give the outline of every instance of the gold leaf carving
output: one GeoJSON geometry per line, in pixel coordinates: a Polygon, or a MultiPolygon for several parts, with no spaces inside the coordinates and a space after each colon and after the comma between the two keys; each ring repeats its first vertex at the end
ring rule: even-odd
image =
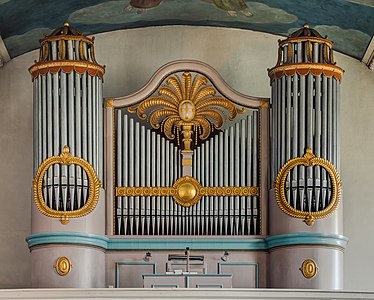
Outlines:
{"type": "Polygon", "coordinates": [[[188,176],[184,176],[175,181],[172,187],[116,187],[115,195],[127,197],[136,196],[172,196],[177,203],[183,206],[188,207],[198,203],[203,196],[259,196],[259,187],[248,186],[240,187],[203,187],[195,178],[188,176]]]}
{"type": "Polygon", "coordinates": [[[315,156],[309,147],[303,157],[294,158],[285,163],[279,172],[275,181],[275,194],[278,205],[283,212],[292,217],[304,219],[304,222],[309,226],[313,224],[316,219],[328,217],[335,211],[339,204],[341,193],[342,183],[338,172],[332,163],[325,159],[316,157],[315,156]],[[285,185],[287,177],[290,171],[299,165],[302,165],[307,167],[316,166],[320,166],[325,169],[331,178],[332,190],[331,199],[327,207],[320,211],[311,212],[307,211],[301,211],[294,208],[287,201],[285,190],[285,185]]]}
{"type": "Polygon", "coordinates": [[[71,270],[72,266],[70,259],[64,256],[58,258],[54,266],[56,270],[57,273],[61,276],[65,276],[69,274],[71,270]]]}
{"type": "Polygon", "coordinates": [[[316,263],[313,259],[307,259],[303,261],[302,265],[299,269],[305,278],[310,279],[314,278],[317,274],[319,268],[318,267],[316,263]]]}
{"type": "Polygon", "coordinates": [[[36,205],[40,212],[49,217],[56,218],[60,218],[61,224],[66,224],[69,222],[69,218],[76,218],[84,216],[88,214],[96,207],[99,196],[99,190],[101,186],[101,182],[98,178],[94,169],[86,160],[71,155],[70,150],[68,146],[64,146],[63,151],[60,155],[47,158],[46,160],[42,162],[38,169],[35,177],[33,181],[34,199],[36,205]],[[48,169],[54,164],[67,165],[72,165],[70,164],[78,165],[83,168],[87,175],[89,183],[88,198],[84,206],[76,210],[70,211],[60,211],[52,209],[47,206],[43,197],[42,186],[43,188],[43,178],[48,169]]]}
{"type": "Polygon", "coordinates": [[[198,74],[193,77],[190,72],[184,72],[181,77],[173,74],[166,79],[165,84],[161,85],[157,92],[158,95],[152,96],[142,101],[138,106],[127,109],[131,113],[136,113],[140,119],[147,120],[153,128],[161,130],[169,140],[178,139],[178,146],[180,143],[179,139],[181,138],[184,151],[190,151],[192,141],[204,140],[208,138],[211,132],[222,127],[226,119],[232,120],[236,117],[238,113],[243,113],[246,109],[240,109],[232,102],[221,96],[217,95],[217,90],[212,86],[208,84],[208,80],[203,76],[198,74]]]}

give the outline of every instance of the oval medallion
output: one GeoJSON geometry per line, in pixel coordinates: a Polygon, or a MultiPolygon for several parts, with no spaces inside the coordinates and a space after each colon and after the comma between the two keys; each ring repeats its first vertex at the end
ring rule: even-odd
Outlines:
{"type": "Polygon", "coordinates": [[[185,100],[181,102],[179,106],[179,112],[180,118],[184,121],[188,122],[194,119],[195,115],[195,106],[192,102],[188,100],[185,100]]]}
{"type": "Polygon", "coordinates": [[[306,259],[302,264],[300,270],[305,278],[310,279],[314,278],[316,276],[318,269],[318,267],[315,261],[311,259],[306,259]]]}
{"type": "Polygon", "coordinates": [[[71,262],[70,261],[67,257],[59,257],[56,262],[54,266],[57,272],[60,276],[64,276],[68,275],[71,270],[72,266],[71,262]]]}

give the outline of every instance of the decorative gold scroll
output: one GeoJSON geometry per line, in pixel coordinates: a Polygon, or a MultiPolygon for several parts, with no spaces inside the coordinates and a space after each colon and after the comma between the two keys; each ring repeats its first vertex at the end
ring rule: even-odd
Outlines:
{"type": "Polygon", "coordinates": [[[307,279],[311,279],[315,277],[317,274],[319,268],[318,267],[316,263],[313,259],[307,259],[303,261],[302,265],[299,269],[304,277],[307,279]]]}
{"type": "Polygon", "coordinates": [[[98,178],[94,169],[88,161],[71,155],[70,150],[68,146],[64,146],[63,151],[60,155],[47,158],[46,160],[42,162],[38,169],[35,177],[33,181],[34,197],[35,203],[40,212],[49,217],[56,218],[60,218],[61,224],[66,224],[69,222],[69,218],[78,218],[86,215],[93,211],[97,204],[99,196],[99,190],[101,186],[101,182],[98,178]],[[78,165],[83,168],[87,175],[89,184],[88,198],[84,206],[76,210],[70,211],[60,211],[52,209],[46,205],[43,195],[42,189],[43,187],[43,178],[48,169],[54,164],[67,165],[78,165]]]}
{"type": "Polygon", "coordinates": [[[259,187],[249,187],[251,186],[239,187],[234,186],[226,187],[203,187],[195,178],[188,176],[184,176],[175,181],[172,187],[116,187],[116,196],[172,196],[177,203],[186,207],[192,206],[199,202],[203,196],[259,196],[259,187]]]}
{"type": "Polygon", "coordinates": [[[309,226],[313,224],[316,219],[328,217],[335,211],[339,204],[341,193],[342,183],[338,172],[332,163],[325,159],[316,157],[312,152],[312,148],[307,148],[306,152],[303,157],[294,158],[285,163],[278,174],[275,183],[275,194],[278,205],[282,211],[292,217],[304,219],[305,223],[309,226]],[[331,199],[328,206],[324,210],[313,212],[297,210],[290,205],[287,200],[285,190],[285,185],[288,174],[292,169],[298,165],[302,165],[307,167],[316,166],[320,166],[324,168],[330,176],[332,187],[332,192],[331,199]]]}
{"type": "Polygon", "coordinates": [[[60,61],[52,61],[37,63],[28,69],[31,74],[32,78],[35,78],[40,75],[44,75],[48,73],[55,74],[62,70],[65,73],[70,73],[74,71],[80,74],[86,73],[92,76],[98,76],[102,79],[105,72],[105,68],[104,67],[92,62],[86,61],[58,60],[60,61]]]}
{"type": "Polygon", "coordinates": [[[180,144],[180,132],[184,151],[190,151],[193,138],[196,145],[199,140],[204,140],[208,138],[212,131],[221,129],[227,119],[232,120],[236,117],[238,113],[243,113],[246,108],[239,108],[231,101],[217,94],[217,90],[212,85],[208,84],[208,78],[198,74],[193,77],[190,72],[184,72],[181,78],[175,75],[171,75],[166,79],[166,83],[160,86],[156,96],[152,96],[144,100],[134,108],[128,108],[129,112],[137,114],[140,119],[147,120],[154,129],[160,129],[170,141],[176,138],[179,146],[180,144]]]}
{"type": "Polygon", "coordinates": [[[280,78],[284,76],[292,76],[296,74],[303,76],[310,74],[314,76],[319,76],[322,74],[329,78],[333,77],[340,81],[343,77],[344,71],[343,69],[337,66],[329,64],[313,63],[293,63],[295,64],[290,64],[278,66],[268,70],[268,74],[271,80],[280,78]]]}

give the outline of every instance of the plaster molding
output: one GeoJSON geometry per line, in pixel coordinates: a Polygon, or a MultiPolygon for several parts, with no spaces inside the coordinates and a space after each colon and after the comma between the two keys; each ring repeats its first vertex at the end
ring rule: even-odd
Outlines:
{"type": "Polygon", "coordinates": [[[279,247],[286,247],[302,245],[317,246],[326,246],[341,249],[345,249],[348,242],[348,238],[344,236],[336,234],[314,233],[299,233],[285,234],[267,237],[260,236],[255,238],[213,238],[209,237],[205,238],[190,238],[186,237],[182,238],[160,237],[156,238],[150,237],[146,237],[140,238],[103,236],[76,232],[48,232],[46,233],[32,234],[25,239],[30,249],[37,246],[54,244],[73,245],[85,245],[89,247],[96,247],[111,251],[128,250],[161,250],[165,249],[174,250],[185,250],[186,246],[196,250],[226,250],[267,251],[279,247]]]}
{"type": "Polygon", "coordinates": [[[367,65],[367,66],[370,70],[374,70],[374,36],[372,36],[371,40],[368,46],[362,59],[362,62],[367,65]]]}
{"type": "Polygon", "coordinates": [[[189,299],[205,299],[209,300],[216,299],[265,299],[269,300],[282,299],[314,299],[318,300],[323,299],[374,299],[374,292],[363,292],[337,291],[330,290],[328,291],[321,290],[289,289],[247,289],[243,288],[237,289],[204,289],[204,293],[199,289],[173,289],[167,288],[160,288],[155,289],[139,288],[127,289],[115,288],[79,289],[64,288],[60,289],[16,289],[0,290],[0,299],[17,299],[21,300],[32,299],[125,299],[189,299]]]}
{"type": "Polygon", "coordinates": [[[11,60],[11,59],[8,52],[6,47],[0,34],[0,68],[4,66],[4,64],[11,60]]]}
{"type": "Polygon", "coordinates": [[[333,234],[305,232],[306,233],[295,233],[278,235],[269,237],[266,239],[267,243],[269,249],[280,247],[296,245],[310,245],[327,246],[331,246],[343,249],[345,249],[348,243],[349,239],[342,235],[337,234],[333,234]]]}
{"type": "Polygon", "coordinates": [[[209,65],[200,61],[194,60],[178,60],[167,63],[156,71],[148,82],[138,91],[130,95],[121,97],[113,98],[113,103],[114,107],[127,107],[139,103],[154,93],[162,82],[169,76],[176,73],[186,71],[199,73],[206,77],[215,87],[220,94],[236,103],[247,107],[256,108],[268,106],[270,100],[269,98],[257,97],[245,95],[235,90],[228,85],[217,71],[209,65]]]}

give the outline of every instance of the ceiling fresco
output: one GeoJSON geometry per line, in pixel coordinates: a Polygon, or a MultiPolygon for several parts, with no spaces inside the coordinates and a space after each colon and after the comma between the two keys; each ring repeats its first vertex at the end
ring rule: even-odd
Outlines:
{"type": "Polygon", "coordinates": [[[259,0],[255,1],[233,0],[122,0],[116,1],[94,0],[66,0],[62,1],[48,0],[0,0],[0,34],[12,58],[39,47],[39,39],[67,21],[73,26],[86,34],[91,34],[121,29],[168,25],[188,25],[211,26],[246,29],[260,31],[285,36],[301,27],[306,23],[334,42],[334,49],[358,59],[362,58],[374,32],[374,0],[259,0]]]}

